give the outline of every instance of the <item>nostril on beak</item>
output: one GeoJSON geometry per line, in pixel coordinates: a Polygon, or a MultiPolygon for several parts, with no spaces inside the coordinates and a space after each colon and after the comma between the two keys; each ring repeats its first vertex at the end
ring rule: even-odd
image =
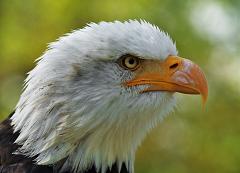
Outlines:
{"type": "Polygon", "coordinates": [[[178,67],[179,64],[177,63],[175,63],[168,68],[173,69],[174,69],[178,67]]]}

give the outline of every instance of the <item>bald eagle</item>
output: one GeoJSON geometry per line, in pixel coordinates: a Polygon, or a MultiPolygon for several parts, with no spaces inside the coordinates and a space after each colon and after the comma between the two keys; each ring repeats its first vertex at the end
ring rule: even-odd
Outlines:
{"type": "Polygon", "coordinates": [[[14,112],[4,121],[0,125],[0,173],[7,173],[118,173],[133,173],[135,153],[137,148],[148,132],[154,127],[170,112],[175,108],[176,103],[174,93],[178,92],[188,94],[200,94],[205,102],[208,94],[207,81],[201,69],[191,61],[178,56],[178,52],[175,45],[170,36],[155,26],[145,21],[130,20],[125,22],[108,22],[92,23],[83,28],[61,37],[57,41],[50,44],[48,49],[37,61],[37,65],[28,75],[25,81],[25,86],[14,112]]]}

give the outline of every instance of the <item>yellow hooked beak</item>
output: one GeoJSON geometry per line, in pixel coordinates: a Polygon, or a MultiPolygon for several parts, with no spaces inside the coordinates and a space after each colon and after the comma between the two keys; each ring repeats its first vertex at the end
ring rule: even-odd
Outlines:
{"type": "Polygon", "coordinates": [[[194,64],[192,61],[176,56],[169,56],[165,61],[155,60],[146,60],[139,69],[135,71],[135,76],[133,80],[127,81],[124,85],[128,87],[140,85],[149,85],[151,86],[141,92],[161,91],[178,92],[188,94],[201,94],[204,105],[208,95],[208,88],[207,81],[203,72],[198,65],[194,64]]]}

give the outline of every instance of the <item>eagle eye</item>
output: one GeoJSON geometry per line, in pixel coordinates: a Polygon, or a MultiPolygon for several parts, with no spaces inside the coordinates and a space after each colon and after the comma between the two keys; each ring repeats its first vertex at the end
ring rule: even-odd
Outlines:
{"type": "Polygon", "coordinates": [[[126,54],[128,55],[123,55],[120,59],[120,63],[119,61],[120,66],[121,66],[126,69],[131,70],[135,70],[139,67],[140,63],[140,59],[137,57],[132,55],[126,54]]]}

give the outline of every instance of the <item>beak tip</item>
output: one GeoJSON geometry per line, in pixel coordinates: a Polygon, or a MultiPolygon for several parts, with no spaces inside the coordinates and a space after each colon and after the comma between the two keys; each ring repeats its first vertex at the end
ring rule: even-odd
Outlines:
{"type": "Polygon", "coordinates": [[[202,101],[203,109],[205,109],[208,97],[208,90],[207,79],[205,82],[205,86],[200,93],[201,97],[202,97],[202,101]]]}

